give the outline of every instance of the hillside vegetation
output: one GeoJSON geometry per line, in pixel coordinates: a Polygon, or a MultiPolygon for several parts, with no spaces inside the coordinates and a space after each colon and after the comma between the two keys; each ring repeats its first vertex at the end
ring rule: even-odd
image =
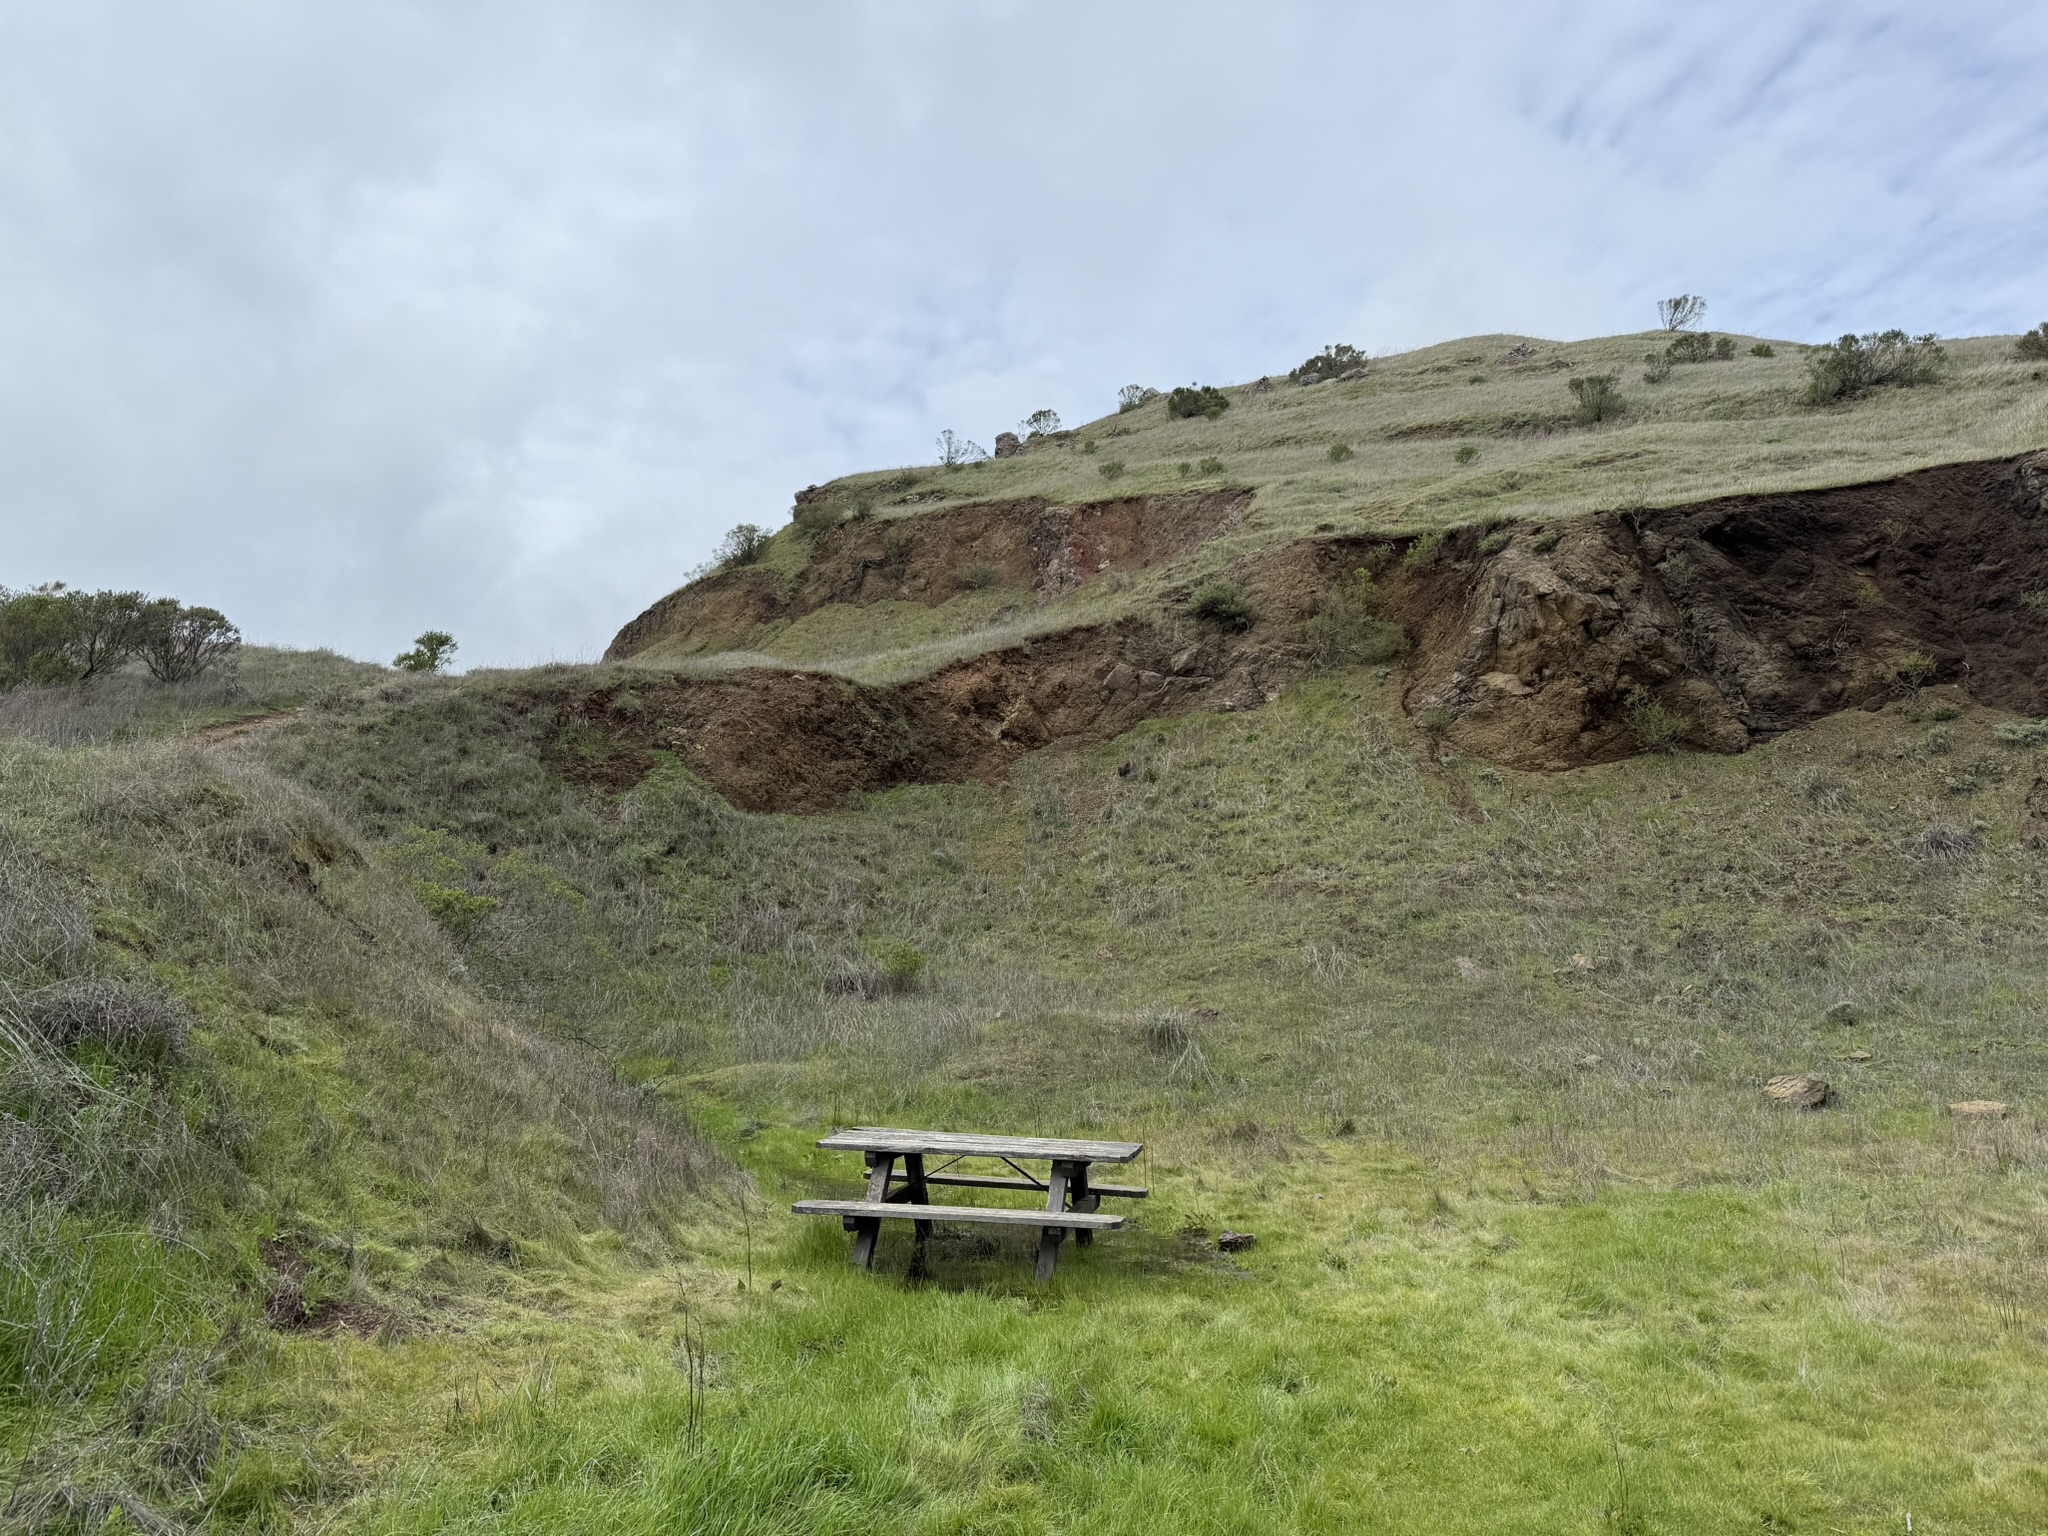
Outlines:
{"type": "Polygon", "coordinates": [[[0,1528],[25,1531],[1412,1532],[2038,1531],[2048,1524],[2048,930],[2048,475],[2039,384],[1993,343],[1957,343],[1940,382],[1801,407],[1802,361],[1717,351],[1640,382],[1641,337],[1556,348],[1499,337],[1371,363],[1363,378],[1159,400],[989,464],[837,481],[800,505],[826,509],[638,620],[625,661],[442,677],[423,643],[399,669],[255,648],[204,678],[36,673],[0,698],[0,1528]],[[835,1126],[893,1124],[1143,1140],[1129,1221],[1032,1285],[1032,1234],[941,1228],[920,1262],[892,1229],[872,1273],[852,1271],[838,1224],[789,1215],[791,1199],[856,1193],[858,1163],[813,1145],[835,1126]],[[1613,372],[1627,413],[1591,426],[1505,418],[1613,372]],[[1800,1111],[1763,1092],[1788,1073],[1826,1078],[1826,1104],[1800,1111]],[[1782,429],[1820,458],[1770,460],[1782,429]]]}

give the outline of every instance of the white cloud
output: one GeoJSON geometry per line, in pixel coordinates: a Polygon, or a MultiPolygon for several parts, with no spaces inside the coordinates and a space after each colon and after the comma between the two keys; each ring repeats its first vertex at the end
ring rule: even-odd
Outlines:
{"type": "Polygon", "coordinates": [[[683,575],[735,521],[778,522],[794,487],[854,468],[923,459],[945,425],[985,440],[1042,404],[1076,421],[1108,407],[1118,383],[1250,377],[1340,337],[1385,350],[1482,330],[1577,335],[1647,326],[1659,292],[1705,291],[1719,325],[1799,337],[1892,324],[1951,333],[2022,327],[2045,314],[2048,20],[2029,6],[1451,4],[1437,7],[778,4],[116,6],[23,0],[0,29],[0,580],[136,584],[219,604],[260,637],[387,656],[428,625],[455,630],[469,662],[596,654],[617,625],[683,575]]]}

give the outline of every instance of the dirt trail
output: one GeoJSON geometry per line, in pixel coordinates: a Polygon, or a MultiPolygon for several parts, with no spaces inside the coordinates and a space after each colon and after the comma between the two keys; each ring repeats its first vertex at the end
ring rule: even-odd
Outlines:
{"type": "Polygon", "coordinates": [[[839,804],[848,792],[906,783],[999,779],[1025,751],[1108,740],[1145,719],[1199,709],[1255,709],[1313,665],[1304,630],[1328,586],[1361,566],[1376,571],[1383,612],[1409,635],[1402,690],[1410,712],[1441,711],[1444,739],[1461,750],[1520,768],[1561,770],[1637,752],[1644,708],[1659,705],[1689,748],[1728,753],[1841,708],[1874,707],[1920,683],[1954,683],[1981,702],[2034,714],[2048,712],[2048,582],[2048,455],[1938,468],[1878,484],[1503,528],[1490,540],[1472,527],[1419,547],[1416,538],[1308,539],[1249,561],[1233,574],[1252,592],[1263,618],[1248,634],[1134,620],[1082,628],[968,659],[910,684],[873,689],[821,674],[761,670],[713,680],[653,676],[590,690],[569,711],[617,745],[597,762],[565,765],[570,776],[621,789],[649,770],[656,748],[672,750],[742,807],[815,812],[839,804]]]}
{"type": "Polygon", "coordinates": [[[297,715],[299,711],[295,709],[271,712],[196,730],[192,734],[193,739],[211,745],[266,733],[297,715]]]}

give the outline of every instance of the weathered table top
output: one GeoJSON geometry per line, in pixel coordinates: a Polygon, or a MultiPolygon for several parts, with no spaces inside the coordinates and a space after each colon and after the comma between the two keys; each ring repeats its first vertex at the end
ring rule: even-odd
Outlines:
{"type": "Polygon", "coordinates": [[[1092,1163],[1122,1164],[1132,1161],[1143,1151],[1143,1144],[1056,1138],[994,1136],[901,1129],[863,1127],[839,1131],[816,1142],[819,1148],[905,1154],[927,1154],[1036,1159],[1092,1163]]]}

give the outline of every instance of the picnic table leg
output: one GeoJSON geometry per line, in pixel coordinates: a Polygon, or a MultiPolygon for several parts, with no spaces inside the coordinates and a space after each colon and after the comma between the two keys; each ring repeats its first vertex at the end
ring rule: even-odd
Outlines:
{"type": "MultiPolygon", "coordinates": [[[[1059,1245],[1066,1233],[1065,1227],[1047,1226],[1042,1231],[1036,1266],[1036,1280],[1040,1285],[1047,1283],[1054,1273],[1059,1245]]],[[[1048,1180],[1048,1213],[1065,1213],[1069,1181],[1076,1164],[1055,1160],[1048,1180]]]]}
{"type": "MultiPolygon", "coordinates": [[[[1073,1211],[1092,1214],[1098,1209],[1101,1197],[1089,1188],[1087,1163],[1075,1165],[1074,1176],[1069,1185],[1069,1206],[1073,1211]]],[[[1092,1245],[1094,1233],[1087,1229],[1076,1229],[1073,1234],[1077,1247],[1092,1245]]]]}
{"type": "MultiPolygon", "coordinates": [[[[896,1154],[868,1152],[866,1158],[869,1173],[866,1198],[872,1203],[886,1199],[896,1154]]],[[[858,1219],[855,1241],[852,1246],[851,1261],[855,1267],[871,1268],[881,1225],[880,1218],[867,1217],[858,1219]]]]}
{"type": "MultiPolygon", "coordinates": [[[[925,1179],[924,1158],[920,1153],[905,1154],[904,1165],[907,1198],[910,1203],[922,1205],[930,1203],[928,1189],[925,1179]]],[[[933,1222],[922,1218],[914,1220],[914,1266],[921,1264],[924,1249],[933,1229],[933,1222]]]]}

